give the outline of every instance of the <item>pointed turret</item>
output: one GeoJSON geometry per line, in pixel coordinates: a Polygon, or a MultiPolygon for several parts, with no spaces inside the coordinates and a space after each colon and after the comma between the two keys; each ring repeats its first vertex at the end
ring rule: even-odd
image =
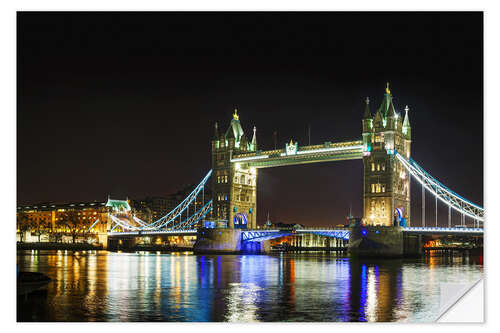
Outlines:
{"type": "Polygon", "coordinates": [[[395,112],[394,108],[392,104],[392,97],[391,93],[389,89],[389,83],[387,83],[383,100],[378,110],[382,114],[382,118],[386,119],[389,114],[395,114],[395,112]]]}
{"type": "Polygon", "coordinates": [[[383,115],[380,109],[376,111],[373,122],[374,127],[381,127],[383,122],[383,115]]]}
{"type": "Polygon", "coordinates": [[[408,112],[409,110],[409,108],[406,104],[405,111],[405,115],[403,123],[403,128],[402,126],[403,134],[404,134],[408,137],[411,137],[411,129],[408,112]]]}
{"type": "Polygon", "coordinates": [[[240,139],[239,148],[242,150],[247,151],[249,147],[248,146],[248,141],[245,135],[243,134],[240,139]]]}
{"type": "Polygon", "coordinates": [[[215,121],[214,137],[213,139],[216,140],[220,139],[219,138],[218,123],[216,122],[215,121]]]}
{"type": "Polygon", "coordinates": [[[366,97],[365,104],[366,102],[365,111],[363,117],[363,119],[371,119],[372,116],[371,113],[369,105],[370,99],[369,101],[369,97],[366,97]]]}
{"type": "Polygon", "coordinates": [[[236,107],[234,110],[233,118],[231,121],[230,125],[225,134],[225,138],[228,140],[230,139],[234,139],[235,141],[235,147],[239,147],[240,140],[244,133],[239,120],[239,116],[236,107]]]}
{"type": "Polygon", "coordinates": [[[251,143],[251,150],[256,151],[257,149],[257,145],[256,132],[256,128],[254,125],[253,131],[253,135],[251,143]]]}
{"type": "Polygon", "coordinates": [[[369,104],[370,101],[368,97],[366,97],[365,104],[365,110],[362,121],[363,134],[363,138],[364,152],[369,152],[371,149],[371,134],[373,126],[373,121],[370,109],[369,104]]]}

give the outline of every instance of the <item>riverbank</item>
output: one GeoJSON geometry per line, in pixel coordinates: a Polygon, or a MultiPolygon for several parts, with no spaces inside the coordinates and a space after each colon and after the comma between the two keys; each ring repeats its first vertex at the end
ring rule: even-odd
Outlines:
{"type": "Polygon", "coordinates": [[[75,251],[94,250],[101,250],[103,249],[102,245],[94,245],[86,243],[66,243],[44,242],[39,242],[41,243],[36,242],[24,243],[18,242],[16,246],[17,250],[71,250],[75,251]]]}

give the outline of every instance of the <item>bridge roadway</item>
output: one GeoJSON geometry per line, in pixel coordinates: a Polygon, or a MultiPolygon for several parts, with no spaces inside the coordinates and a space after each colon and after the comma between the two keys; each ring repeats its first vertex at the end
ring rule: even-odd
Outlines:
{"type": "MultiPolygon", "coordinates": [[[[326,228],[305,228],[301,229],[251,229],[242,230],[242,241],[262,241],[287,236],[306,234],[314,234],[323,236],[348,240],[350,236],[350,232],[348,228],[334,228],[330,229],[326,228]]],[[[483,235],[483,228],[452,228],[430,227],[402,227],[402,233],[412,235],[437,235],[441,236],[448,235],[452,236],[465,235],[469,235],[474,236],[483,235]]],[[[160,235],[169,236],[192,236],[197,235],[198,229],[189,229],[185,230],[171,230],[149,231],[115,232],[108,232],[108,237],[119,237],[128,236],[136,237],[160,235]]]]}

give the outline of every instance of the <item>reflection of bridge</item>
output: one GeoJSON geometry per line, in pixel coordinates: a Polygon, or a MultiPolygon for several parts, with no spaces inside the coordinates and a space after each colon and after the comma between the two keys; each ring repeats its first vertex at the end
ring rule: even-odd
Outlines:
{"type": "Polygon", "coordinates": [[[110,200],[108,204],[111,208],[110,218],[114,224],[108,237],[160,235],[197,235],[198,241],[213,249],[219,249],[215,244],[223,238],[237,248],[244,242],[262,242],[281,237],[305,234],[312,234],[345,240],[350,239],[351,246],[370,247],[391,243],[395,238],[408,239],[423,235],[482,235],[483,231],[480,226],[484,221],[484,209],[452,191],[434,178],[411,158],[411,130],[407,107],[403,118],[395,109],[388,86],[381,105],[373,116],[367,99],[362,124],[363,129],[362,140],[302,146],[292,140],[281,149],[265,151],[258,150],[255,127],[251,142],[245,137],[236,109],[229,127],[224,135],[219,134],[217,123],[212,144],[212,169],[193,191],[175,209],[156,221],[147,223],[131,213],[124,202],[110,200]],[[322,229],[270,230],[256,228],[258,168],[344,160],[362,159],[364,167],[364,181],[363,194],[364,212],[363,223],[358,225],[354,233],[348,229],[322,229]],[[422,187],[422,216],[420,229],[412,223],[410,211],[410,174],[422,187]],[[225,231],[214,231],[199,233],[208,216],[217,221],[222,221],[229,230],[240,230],[230,235],[225,231]],[[427,190],[435,199],[435,226],[430,228],[425,217],[425,194],[427,190]],[[437,210],[438,200],[448,207],[448,228],[437,228],[437,210]],[[213,199],[205,203],[203,190],[211,175],[213,199]],[[460,215],[460,228],[452,228],[452,210],[460,215]],[[194,205],[199,194],[203,196],[201,208],[194,205]],[[472,221],[474,228],[468,228],[466,218],[472,221]]]}

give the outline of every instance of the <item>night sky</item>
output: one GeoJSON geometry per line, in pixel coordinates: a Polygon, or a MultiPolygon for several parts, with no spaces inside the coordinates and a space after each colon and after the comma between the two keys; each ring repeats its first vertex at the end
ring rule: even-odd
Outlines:
{"type": "MultiPolygon", "coordinates": [[[[426,170],[454,191],[476,203],[483,205],[483,13],[80,13],[24,13],[17,16],[17,202],[21,204],[49,201],[63,202],[105,200],[109,194],[117,198],[168,195],[191,183],[198,183],[210,168],[210,142],[215,121],[224,132],[229,125],[234,107],[238,107],[242,127],[249,138],[255,124],[259,149],[273,149],[273,132],[277,130],[279,148],[292,138],[301,145],[308,145],[307,126],[311,125],[311,144],[361,139],[361,121],[366,96],[370,96],[372,112],[380,106],[386,82],[390,84],[397,112],[409,105],[412,130],[412,157],[426,170]]],[[[362,162],[355,160],[259,170],[258,191],[258,224],[264,224],[268,210],[272,220],[315,226],[327,226],[343,222],[351,203],[354,216],[362,215],[362,162]]],[[[412,180],[412,217],[414,225],[420,223],[421,188],[412,180]]],[[[428,220],[434,221],[434,200],[428,197],[428,220]]],[[[446,208],[441,204],[442,225],[447,223],[446,208]]]]}

